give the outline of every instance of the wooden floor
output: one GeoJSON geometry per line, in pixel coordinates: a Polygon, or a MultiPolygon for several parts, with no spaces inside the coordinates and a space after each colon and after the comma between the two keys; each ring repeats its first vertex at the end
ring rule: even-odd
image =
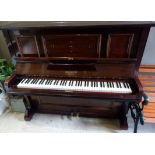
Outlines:
{"type": "Polygon", "coordinates": [[[141,65],[140,69],[139,70],[139,77],[144,88],[144,90],[149,97],[150,100],[148,105],[146,107],[145,105],[144,112],[144,116],[145,122],[154,123],[155,123],[155,65],[141,65]]]}

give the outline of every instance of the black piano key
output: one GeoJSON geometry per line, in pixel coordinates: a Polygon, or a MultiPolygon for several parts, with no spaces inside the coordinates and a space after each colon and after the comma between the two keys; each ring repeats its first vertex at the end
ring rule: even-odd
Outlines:
{"type": "Polygon", "coordinates": [[[33,81],[32,79],[31,84],[33,84],[34,80],[33,81]]]}
{"type": "Polygon", "coordinates": [[[28,83],[29,83],[30,85],[33,80],[32,78],[28,83]]]}
{"type": "Polygon", "coordinates": [[[30,79],[27,81],[27,85],[31,80],[33,79],[30,79]]]}
{"type": "Polygon", "coordinates": [[[120,81],[119,83],[119,87],[122,88],[120,81]]]}
{"type": "Polygon", "coordinates": [[[41,80],[40,80],[38,84],[42,83],[41,82],[41,80]]]}
{"type": "Polygon", "coordinates": [[[107,82],[107,86],[109,89],[109,82],[107,82]]]}
{"type": "Polygon", "coordinates": [[[109,82],[110,89],[112,87],[111,82],[109,82]]]}
{"type": "Polygon", "coordinates": [[[36,80],[36,79],[31,80],[34,81],[32,83],[34,84],[36,80]]]}
{"type": "Polygon", "coordinates": [[[85,80],[84,85],[86,88],[86,82],[85,80]]]}
{"type": "Polygon", "coordinates": [[[20,83],[22,83],[27,79],[22,79],[20,83]]]}
{"type": "Polygon", "coordinates": [[[81,86],[81,81],[79,81],[79,86],[81,86]]]}
{"type": "Polygon", "coordinates": [[[24,83],[26,83],[28,79],[26,79],[24,83]]]}
{"type": "Polygon", "coordinates": [[[60,80],[57,80],[55,85],[58,85],[59,81],[60,80]]]}
{"type": "Polygon", "coordinates": [[[112,82],[110,82],[110,87],[113,88],[112,82]]]}
{"type": "Polygon", "coordinates": [[[64,80],[62,85],[66,84],[65,83],[65,80],[64,80]]]}
{"type": "Polygon", "coordinates": [[[63,82],[63,79],[60,83],[61,86],[63,82]]]}
{"type": "Polygon", "coordinates": [[[36,83],[37,79],[34,79],[34,85],[36,83]]]}
{"type": "Polygon", "coordinates": [[[51,85],[53,81],[54,80],[49,80],[48,86],[49,85],[51,85]]]}
{"type": "Polygon", "coordinates": [[[51,80],[48,80],[47,86],[48,85],[50,85],[51,80]]]}
{"type": "Polygon", "coordinates": [[[71,86],[71,80],[70,80],[66,82],[69,82],[69,86],[71,86]]]}
{"type": "Polygon", "coordinates": [[[71,86],[71,81],[69,81],[69,86],[71,86]]]}
{"type": "Polygon", "coordinates": [[[61,80],[60,85],[64,84],[63,83],[63,80],[61,80]]]}
{"type": "Polygon", "coordinates": [[[126,82],[123,83],[123,84],[125,88],[128,88],[126,82]]]}
{"type": "Polygon", "coordinates": [[[41,83],[42,84],[43,84],[45,80],[43,79],[41,83]]]}
{"type": "Polygon", "coordinates": [[[40,79],[36,79],[35,82],[36,85],[37,83],[39,80],[40,79]]]}
{"type": "Polygon", "coordinates": [[[53,80],[51,80],[49,84],[50,86],[52,84],[53,80]]]}
{"type": "Polygon", "coordinates": [[[124,82],[123,84],[126,89],[126,84],[124,82]]]}
{"type": "Polygon", "coordinates": [[[66,86],[66,81],[65,79],[64,86],[66,86]]]}
{"type": "Polygon", "coordinates": [[[114,84],[115,83],[111,82],[112,84],[113,89],[114,88],[114,84]]]}
{"type": "Polygon", "coordinates": [[[45,85],[47,85],[48,80],[46,80],[45,85]]]}
{"type": "Polygon", "coordinates": [[[56,80],[54,80],[53,83],[54,86],[56,84],[56,80]]]}
{"type": "Polygon", "coordinates": [[[67,85],[67,81],[66,79],[65,85],[67,85]]]}
{"type": "Polygon", "coordinates": [[[74,81],[70,81],[70,86],[72,86],[72,82],[74,81]]]}
{"type": "Polygon", "coordinates": [[[42,84],[43,79],[38,83],[41,84],[42,84]]]}
{"type": "Polygon", "coordinates": [[[30,80],[29,78],[26,82],[28,84],[30,80]]]}
{"type": "Polygon", "coordinates": [[[119,88],[119,86],[118,82],[116,82],[117,88],[119,88]]]}
{"type": "Polygon", "coordinates": [[[60,84],[60,80],[57,80],[56,83],[56,85],[60,84]]]}
{"type": "Polygon", "coordinates": [[[34,84],[38,84],[37,83],[39,80],[40,79],[35,79],[35,80],[34,84]]]}
{"type": "Polygon", "coordinates": [[[80,82],[79,80],[77,86],[79,86],[80,82]]]}
{"type": "Polygon", "coordinates": [[[89,81],[86,81],[86,87],[90,86],[89,85],[89,81]]]}
{"type": "Polygon", "coordinates": [[[65,84],[65,79],[62,85],[64,86],[65,84]]]}
{"type": "Polygon", "coordinates": [[[40,85],[42,83],[42,79],[39,83],[40,85]]]}
{"type": "MultiPolygon", "coordinates": [[[[63,83],[63,80],[61,80],[59,84],[61,87],[63,83]]],[[[53,83],[53,80],[52,81],[53,83]]]]}
{"type": "Polygon", "coordinates": [[[80,86],[80,82],[79,80],[78,86],[80,86]]]}
{"type": "Polygon", "coordinates": [[[73,86],[73,81],[71,81],[71,86],[73,86]]]}
{"type": "Polygon", "coordinates": [[[130,88],[129,83],[125,83],[127,84],[127,88],[130,88]]]}
{"type": "Polygon", "coordinates": [[[48,85],[50,85],[51,80],[48,80],[47,86],[48,85]]]}
{"type": "Polygon", "coordinates": [[[40,86],[44,81],[43,78],[40,82],[40,86]]]}
{"type": "Polygon", "coordinates": [[[30,80],[28,79],[24,82],[26,83],[30,80]]]}

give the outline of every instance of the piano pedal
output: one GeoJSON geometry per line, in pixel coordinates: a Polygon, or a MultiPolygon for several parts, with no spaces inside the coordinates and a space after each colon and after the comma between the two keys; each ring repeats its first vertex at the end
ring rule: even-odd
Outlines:
{"type": "Polygon", "coordinates": [[[72,111],[70,115],[67,115],[67,117],[69,120],[73,120],[72,119],[74,115],[74,113],[72,111]]]}
{"type": "Polygon", "coordinates": [[[76,113],[76,118],[79,119],[79,113],[76,113]]]}
{"type": "Polygon", "coordinates": [[[63,120],[64,119],[64,115],[61,115],[61,119],[63,120]]]}

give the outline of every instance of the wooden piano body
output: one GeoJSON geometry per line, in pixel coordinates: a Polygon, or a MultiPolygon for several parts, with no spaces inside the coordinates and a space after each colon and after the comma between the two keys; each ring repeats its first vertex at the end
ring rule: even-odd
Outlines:
{"type": "Polygon", "coordinates": [[[139,107],[143,94],[143,88],[138,78],[137,74],[144,50],[150,28],[152,24],[144,23],[130,23],[126,22],[118,24],[117,22],[107,23],[94,25],[88,22],[87,24],[76,25],[62,25],[56,26],[48,25],[40,26],[36,23],[32,26],[16,26],[3,29],[4,33],[11,43],[10,49],[10,53],[15,56],[16,63],[15,72],[5,83],[5,88],[9,94],[18,95],[22,95],[26,107],[25,120],[30,120],[35,112],[74,115],[90,117],[95,117],[118,118],[120,121],[120,126],[123,130],[128,128],[126,115],[129,109],[131,103],[136,103],[139,107]],[[32,77],[46,79],[59,79],[90,80],[88,81],[95,80],[100,81],[102,80],[117,81],[121,80],[129,82],[132,89],[132,94],[89,92],[78,91],[56,90],[26,88],[17,88],[18,83],[25,77],[32,77]]]}

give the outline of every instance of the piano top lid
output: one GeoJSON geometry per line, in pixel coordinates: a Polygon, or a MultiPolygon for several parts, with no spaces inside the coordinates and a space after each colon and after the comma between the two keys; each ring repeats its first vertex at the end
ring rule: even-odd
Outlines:
{"type": "Polygon", "coordinates": [[[34,22],[26,21],[1,21],[0,24],[0,29],[17,29],[30,28],[34,28],[57,27],[73,27],[90,26],[106,26],[104,27],[111,26],[136,26],[140,27],[149,26],[155,26],[155,22],[151,21],[32,21],[34,22]]]}

